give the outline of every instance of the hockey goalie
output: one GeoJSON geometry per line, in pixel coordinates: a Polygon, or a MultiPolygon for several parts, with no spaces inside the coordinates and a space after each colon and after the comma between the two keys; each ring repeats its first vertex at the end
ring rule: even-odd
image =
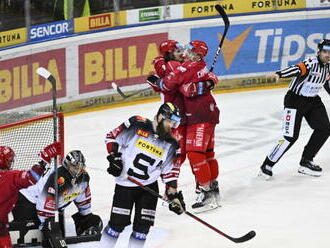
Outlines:
{"type": "MultiPolygon", "coordinates": [[[[72,217],[74,221],[76,233],[79,236],[100,234],[103,227],[102,220],[98,215],[94,215],[91,210],[91,194],[89,186],[89,176],[85,168],[85,157],[79,150],[75,150],[68,153],[63,160],[63,165],[58,167],[58,177],[57,181],[58,187],[58,207],[59,211],[63,211],[67,206],[74,202],[78,210],[72,217]]],[[[12,212],[13,214],[14,222],[26,222],[27,220],[37,224],[42,233],[42,247],[66,247],[63,228],[58,225],[54,224],[55,210],[55,195],[54,182],[55,172],[52,168],[41,178],[37,184],[28,188],[21,190],[19,196],[18,201],[12,212]]]]}

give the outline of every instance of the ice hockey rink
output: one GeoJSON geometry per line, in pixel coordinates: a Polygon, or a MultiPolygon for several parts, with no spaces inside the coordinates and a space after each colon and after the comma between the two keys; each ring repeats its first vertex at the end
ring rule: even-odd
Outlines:
{"type": "MultiPolygon", "coordinates": [[[[281,134],[281,124],[283,101],[286,88],[279,89],[261,90],[221,94],[215,94],[221,113],[221,121],[216,130],[216,154],[220,167],[219,183],[222,200],[222,207],[212,211],[198,214],[199,217],[224,232],[235,237],[241,236],[252,230],[256,230],[256,237],[244,243],[236,244],[220,235],[184,214],[179,216],[169,211],[167,207],[158,202],[155,225],[149,233],[145,247],[152,248],[198,248],[202,247],[213,248],[225,247],[264,248],[330,248],[330,140],[326,143],[315,159],[323,168],[323,176],[318,178],[297,174],[298,165],[303,148],[312,132],[304,120],[299,139],[275,167],[272,180],[264,181],[257,177],[260,166],[266,155],[281,134]]],[[[114,178],[106,172],[107,164],[104,140],[106,133],[133,115],[139,115],[152,119],[160,104],[159,101],[73,115],[65,118],[66,152],[73,149],[81,149],[87,158],[87,167],[91,177],[92,205],[93,212],[100,215],[105,226],[109,219],[114,187],[114,178]]],[[[179,187],[184,193],[185,201],[189,211],[194,199],[194,180],[187,160],[183,165],[179,180],[179,187]]],[[[66,209],[66,227],[69,234],[75,233],[71,216],[77,209],[72,205],[66,209]]],[[[132,226],[128,226],[122,233],[116,247],[127,247],[132,226]]],[[[108,247],[106,243],[102,241],[70,245],[70,247],[108,247]]],[[[324,90],[321,95],[329,113],[330,109],[330,99],[324,90]]],[[[160,187],[163,193],[162,182],[160,187]]]]}

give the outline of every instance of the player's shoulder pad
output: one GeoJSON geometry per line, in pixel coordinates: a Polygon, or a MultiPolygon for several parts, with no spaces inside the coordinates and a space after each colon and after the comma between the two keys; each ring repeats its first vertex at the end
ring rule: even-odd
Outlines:
{"type": "Polygon", "coordinates": [[[129,118],[128,123],[129,121],[129,126],[128,126],[125,124],[128,129],[130,127],[142,129],[147,131],[151,131],[153,130],[152,126],[152,122],[148,119],[140,116],[133,116],[129,118]]]}

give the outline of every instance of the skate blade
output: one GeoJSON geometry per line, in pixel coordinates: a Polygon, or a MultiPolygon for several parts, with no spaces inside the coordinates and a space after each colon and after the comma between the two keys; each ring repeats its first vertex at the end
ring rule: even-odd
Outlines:
{"type": "Polygon", "coordinates": [[[266,181],[268,181],[273,177],[271,176],[266,174],[261,171],[258,173],[258,178],[262,179],[266,181]]]}
{"type": "Polygon", "coordinates": [[[192,211],[197,214],[200,213],[205,212],[216,209],[216,208],[221,207],[216,204],[209,204],[207,205],[206,205],[202,207],[197,208],[193,208],[192,211]]]}
{"type": "Polygon", "coordinates": [[[320,171],[313,171],[305,167],[300,166],[298,170],[299,173],[307,175],[316,177],[320,177],[322,174],[322,172],[320,171]]]}

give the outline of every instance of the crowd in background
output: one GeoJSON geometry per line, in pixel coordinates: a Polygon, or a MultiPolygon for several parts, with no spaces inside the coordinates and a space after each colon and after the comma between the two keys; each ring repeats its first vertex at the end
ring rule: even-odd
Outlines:
{"type": "Polygon", "coordinates": [[[115,11],[158,6],[194,2],[203,2],[199,0],[137,0],[139,1],[131,0],[46,0],[0,0],[0,32],[13,29],[24,27],[29,19],[30,25],[34,25],[83,16],[93,15],[102,13],[115,11]]]}

